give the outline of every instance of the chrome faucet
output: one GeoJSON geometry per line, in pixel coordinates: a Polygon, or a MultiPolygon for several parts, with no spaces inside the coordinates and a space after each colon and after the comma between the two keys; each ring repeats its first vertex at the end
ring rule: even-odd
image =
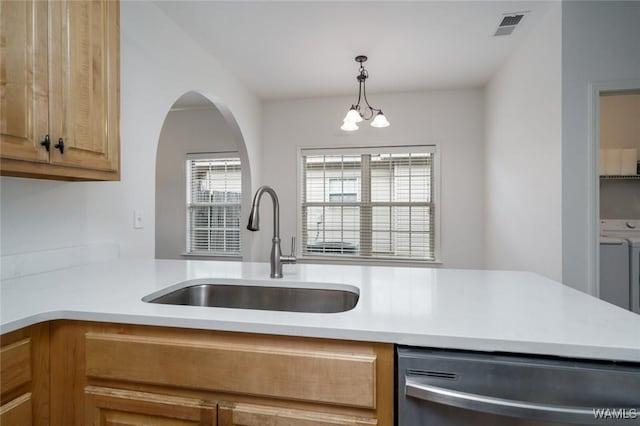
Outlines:
{"type": "Polygon", "coordinates": [[[279,230],[279,201],[276,193],[271,187],[264,185],[257,190],[254,196],[248,222],[247,229],[251,231],[259,231],[259,206],[262,195],[266,192],[271,196],[273,204],[273,210],[274,230],[270,260],[271,271],[270,278],[283,278],[282,264],[293,264],[297,262],[295,255],[295,237],[292,237],[291,248],[291,254],[288,256],[283,256],[281,250],[279,230]]]}

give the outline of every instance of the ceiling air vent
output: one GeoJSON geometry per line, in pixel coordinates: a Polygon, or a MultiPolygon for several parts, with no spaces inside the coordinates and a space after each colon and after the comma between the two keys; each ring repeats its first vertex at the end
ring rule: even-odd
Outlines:
{"type": "Polygon", "coordinates": [[[507,14],[503,16],[502,20],[499,25],[494,35],[497,36],[510,35],[523,18],[526,11],[521,13],[507,14]]]}

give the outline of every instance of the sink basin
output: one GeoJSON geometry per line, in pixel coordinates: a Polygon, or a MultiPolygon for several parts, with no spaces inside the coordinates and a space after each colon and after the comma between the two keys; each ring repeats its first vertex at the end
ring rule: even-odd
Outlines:
{"type": "Polygon", "coordinates": [[[360,296],[356,287],[332,284],[317,284],[323,288],[309,287],[310,283],[305,283],[304,287],[298,287],[289,283],[285,286],[274,286],[269,281],[269,285],[246,284],[242,282],[208,282],[201,280],[184,282],[144,297],[143,301],[151,303],[212,307],[298,312],[315,313],[335,313],[349,311],[355,307],[360,296]],[[343,288],[350,287],[354,291],[343,288]]]}

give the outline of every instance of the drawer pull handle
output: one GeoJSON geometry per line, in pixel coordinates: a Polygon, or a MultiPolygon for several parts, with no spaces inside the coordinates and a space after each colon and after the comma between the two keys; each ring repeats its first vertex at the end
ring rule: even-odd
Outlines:
{"type": "Polygon", "coordinates": [[[59,138],[58,144],[54,145],[54,148],[59,149],[61,154],[64,154],[64,142],[63,138],[59,138]]]}

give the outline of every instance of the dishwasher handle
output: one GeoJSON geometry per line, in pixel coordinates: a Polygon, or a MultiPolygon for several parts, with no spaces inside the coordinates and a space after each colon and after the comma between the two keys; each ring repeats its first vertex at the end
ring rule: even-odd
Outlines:
{"type": "MultiPolygon", "coordinates": [[[[410,376],[406,376],[405,392],[407,396],[422,400],[470,410],[506,416],[555,422],[574,423],[583,425],[594,424],[602,424],[604,420],[609,424],[616,424],[614,419],[597,419],[593,408],[551,405],[517,400],[506,399],[458,391],[428,384],[410,376]]],[[[629,420],[623,421],[618,424],[629,424],[629,420]]]]}

